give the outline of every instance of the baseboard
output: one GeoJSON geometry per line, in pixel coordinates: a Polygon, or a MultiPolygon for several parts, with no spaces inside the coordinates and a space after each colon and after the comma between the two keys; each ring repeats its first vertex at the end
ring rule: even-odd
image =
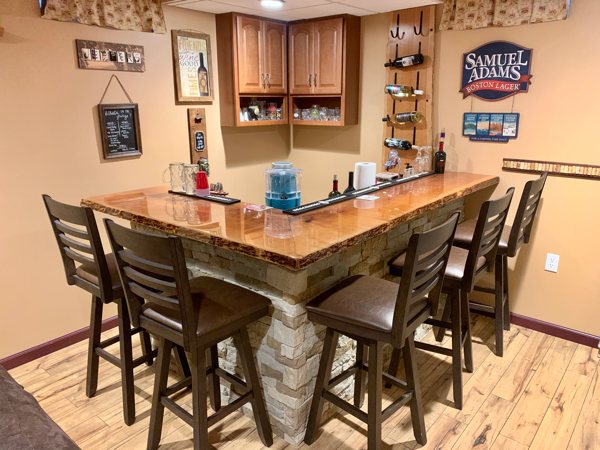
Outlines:
{"type": "Polygon", "coordinates": [[[600,336],[597,336],[568,328],[529,317],[513,313],[511,313],[511,323],[544,333],[553,336],[595,348],[599,345],[600,340],[600,336]]]}
{"type": "MultiPolygon", "coordinates": [[[[9,370],[59,350],[86,339],[89,337],[89,326],[36,346],[25,350],[13,355],[0,359],[0,364],[7,370],[9,370]]],[[[118,317],[114,316],[102,321],[102,332],[118,326],[118,317]]]]}

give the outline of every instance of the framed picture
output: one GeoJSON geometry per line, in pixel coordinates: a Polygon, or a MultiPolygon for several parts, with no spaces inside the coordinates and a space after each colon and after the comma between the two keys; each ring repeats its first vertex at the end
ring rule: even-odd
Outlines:
{"type": "Polygon", "coordinates": [[[124,157],[138,156],[142,154],[142,150],[138,108],[138,104],[99,104],[98,108],[100,123],[100,129],[105,159],[110,159],[124,157]]]}
{"type": "Polygon", "coordinates": [[[172,30],[172,39],[176,102],[186,103],[213,102],[212,72],[210,45],[210,38],[208,34],[177,30],[172,30]]]}

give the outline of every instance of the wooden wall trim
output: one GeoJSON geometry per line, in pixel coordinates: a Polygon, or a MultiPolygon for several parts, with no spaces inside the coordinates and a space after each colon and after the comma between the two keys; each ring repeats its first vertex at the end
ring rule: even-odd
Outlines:
{"type": "MultiPolygon", "coordinates": [[[[64,348],[81,341],[88,339],[90,326],[88,326],[52,340],[22,351],[13,355],[8,356],[0,360],[0,364],[7,370],[9,370],[64,348]]],[[[102,331],[106,331],[118,326],[118,317],[114,316],[102,321],[102,331]]]]}
{"type": "Polygon", "coordinates": [[[546,322],[533,318],[513,313],[511,313],[511,323],[553,336],[595,348],[600,344],[600,336],[597,336],[576,330],[564,327],[554,324],[546,322]]]}

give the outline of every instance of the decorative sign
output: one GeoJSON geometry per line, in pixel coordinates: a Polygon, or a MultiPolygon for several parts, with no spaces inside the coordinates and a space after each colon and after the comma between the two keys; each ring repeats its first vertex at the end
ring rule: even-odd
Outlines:
{"type": "Polygon", "coordinates": [[[578,178],[583,178],[600,180],[600,165],[595,165],[561,162],[543,161],[503,158],[503,170],[506,171],[537,173],[541,173],[548,172],[549,175],[578,178]]]}
{"type": "Polygon", "coordinates": [[[123,71],[145,72],[144,53],[144,46],[81,40],[76,40],[77,56],[79,68],[84,69],[123,71]]]}
{"type": "Polygon", "coordinates": [[[188,124],[190,148],[190,162],[193,164],[198,164],[201,159],[208,159],[208,146],[207,139],[206,118],[205,108],[188,108],[188,124]]]}
{"type": "Polygon", "coordinates": [[[531,75],[530,73],[532,50],[510,42],[500,41],[494,41],[483,45],[463,55],[463,68],[460,92],[464,93],[463,98],[472,95],[487,101],[497,101],[519,93],[527,92],[529,87],[531,75]]]}
{"type": "Polygon", "coordinates": [[[205,135],[203,131],[196,131],[195,134],[195,150],[199,152],[202,152],[205,148],[205,135]]]}
{"type": "Polygon", "coordinates": [[[172,30],[172,36],[173,58],[175,73],[176,99],[177,103],[186,102],[212,102],[212,74],[210,44],[210,37],[208,34],[176,30],[172,30]]]}
{"type": "Polygon", "coordinates": [[[104,153],[106,159],[141,155],[142,151],[138,109],[138,104],[99,104],[98,108],[100,120],[100,127],[104,153]]]}
{"type": "Polygon", "coordinates": [[[519,113],[465,113],[463,123],[463,136],[469,137],[470,141],[503,142],[507,142],[511,139],[515,139],[518,135],[519,113]]]}

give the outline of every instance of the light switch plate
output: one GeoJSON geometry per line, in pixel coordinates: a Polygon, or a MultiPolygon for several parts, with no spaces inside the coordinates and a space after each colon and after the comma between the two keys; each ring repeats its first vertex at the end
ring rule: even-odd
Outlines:
{"type": "Polygon", "coordinates": [[[559,261],[560,256],[556,254],[550,253],[548,253],[547,256],[545,266],[545,270],[548,271],[556,273],[558,271],[558,267],[559,261]]]}

